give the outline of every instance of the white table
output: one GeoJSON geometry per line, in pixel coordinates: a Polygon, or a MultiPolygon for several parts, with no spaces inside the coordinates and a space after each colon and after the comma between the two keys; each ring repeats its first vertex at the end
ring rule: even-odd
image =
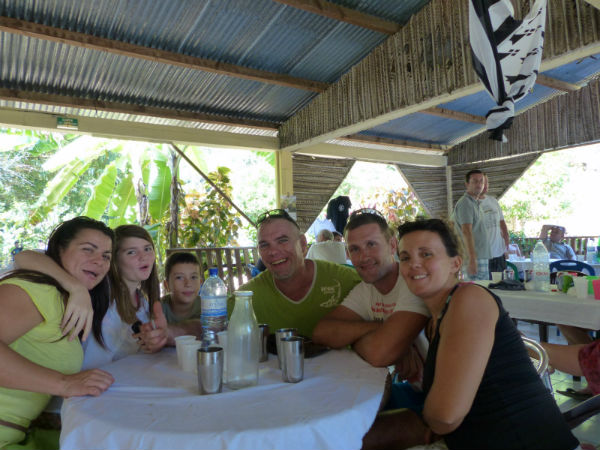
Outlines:
{"type": "Polygon", "coordinates": [[[546,293],[531,291],[515,291],[491,290],[502,299],[502,303],[512,318],[545,322],[552,324],[561,324],[590,329],[600,329],[600,300],[588,299],[580,299],[563,293],[555,292],[546,293]]]}
{"type": "MultiPolygon", "coordinates": [[[[525,258],[521,260],[507,260],[514,264],[518,269],[520,273],[526,270],[533,270],[533,264],[531,258],[525,258]]],[[[600,263],[594,263],[590,264],[585,262],[590,265],[594,268],[596,275],[600,275],[600,263]]],[[[558,261],[558,259],[550,259],[550,262],[558,261]]]]}
{"type": "Polygon", "coordinates": [[[268,362],[260,364],[259,386],[235,391],[224,388],[223,393],[209,396],[198,396],[196,375],[178,370],[174,349],[166,349],[156,355],[136,354],[103,367],[116,379],[112,387],[99,397],[70,398],[63,403],[62,414],[61,449],[321,449],[360,449],[362,438],[373,422],[382,399],[387,369],[372,367],[350,350],[332,351],[305,361],[305,379],[297,384],[283,383],[276,359],[272,354],[268,362]]]}

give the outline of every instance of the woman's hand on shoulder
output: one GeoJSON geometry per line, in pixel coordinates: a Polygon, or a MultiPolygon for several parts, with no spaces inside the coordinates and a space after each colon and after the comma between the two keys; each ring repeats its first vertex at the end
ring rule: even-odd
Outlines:
{"type": "Polygon", "coordinates": [[[63,335],[71,334],[68,339],[71,340],[78,336],[83,330],[82,340],[85,341],[91,331],[93,318],[93,309],[90,295],[88,290],[82,285],[75,285],[69,291],[69,297],[61,325],[63,335]]]}
{"type": "Polygon", "coordinates": [[[108,389],[114,382],[114,379],[110,373],[100,369],[93,369],[91,370],[87,370],[71,375],[63,375],[63,386],[59,395],[66,398],[70,397],[87,395],[98,396],[108,389]]]}

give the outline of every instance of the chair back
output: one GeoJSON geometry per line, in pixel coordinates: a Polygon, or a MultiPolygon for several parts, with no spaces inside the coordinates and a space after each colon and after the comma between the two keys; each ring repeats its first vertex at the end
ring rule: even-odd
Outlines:
{"type": "Polygon", "coordinates": [[[546,350],[538,342],[534,340],[529,338],[523,337],[523,341],[527,349],[530,350],[536,354],[537,358],[531,358],[538,375],[543,376],[546,372],[548,368],[549,359],[546,350]]]}
{"type": "Polygon", "coordinates": [[[515,279],[513,280],[520,281],[520,278],[519,271],[516,265],[513,263],[507,260],[506,263],[507,268],[509,268],[513,270],[514,278],[515,279]]]}
{"type": "Polygon", "coordinates": [[[586,272],[590,275],[595,276],[596,274],[594,268],[590,265],[586,263],[581,261],[567,260],[559,260],[550,263],[550,272],[557,271],[573,271],[586,272]]]}

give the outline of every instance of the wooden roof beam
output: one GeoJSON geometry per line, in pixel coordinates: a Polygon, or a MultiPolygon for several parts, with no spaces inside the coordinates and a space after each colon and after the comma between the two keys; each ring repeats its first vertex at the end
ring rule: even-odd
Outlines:
{"type": "Polygon", "coordinates": [[[256,120],[231,118],[224,116],[167,108],[144,106],[138,106],[127,103],[114,102],[52,94],[46,94],[0,88],[0,99],[9,101],[34,103],[65,107],[79,108],[135,115],[155,117],[187,121],[209,123],[232,126],[249,127],[273,130],[277,128],[277,124],[269,122],[256,120]]]}
{"type": "Polygon", "coordinates": [[[389,146],[393,146],[405,149],[428,151],[439,154],[444,153],[450,148],[446,146],[435,144],[430,144],[422,142],[393,139],[366,135],[356,134],[338,138],[341,140],[346,140],[361,143],[377,144],[389,146]]]}
{"type": "Polygon", "coordinates": [[[330,84],[261,70],[181,54],[99,37],[83,33],[66,30],[4,16],[0,16],[0,31],[6,32],[68,45],[86,48],[139,59],[196,70],[208,72],[265,83],[272,84],[320,93],[326,90],[330,84]]]}
{"type": "Polygon", "coordinates": [[[479,116],[467,113],[462,112],[438,107],[429,108],[419,111],[419,112],[439,117],[461,121],[466,122],[479,124],[484,125],[486,124],[486,118],[483,116],[479,116]]]}
{"type": "Polygon", "coordinates": [[[394,34],[399,31],[401,25],[397,23],[385,20],[378,17],[367,14],[323,0],[274,0],[274,1],[299,9],[336,20],[344,22],[374,31],[389,35],[394,34]]]}
{"type": "Polygon", "coordinates": [[[570,83],[554,78],[546,76],[542,74],[538,74],[536,81],[536,83],[553,89],[565,92],[571,92],[579,90],[581,87],[577,85],[570,83]]]}

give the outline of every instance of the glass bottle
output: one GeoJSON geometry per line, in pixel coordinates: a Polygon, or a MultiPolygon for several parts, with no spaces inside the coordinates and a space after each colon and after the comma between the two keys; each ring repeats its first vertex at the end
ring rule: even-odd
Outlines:
{"type": "Polygon", "coordinates": [[[236,291],[234,308],[228,325],[227,348],[226,355],[227,363],[227,386],[233,390],[256,385],[258,381],[258,366],[260,342],[258,324],[252,306],[252,291],[236,291]]]}

